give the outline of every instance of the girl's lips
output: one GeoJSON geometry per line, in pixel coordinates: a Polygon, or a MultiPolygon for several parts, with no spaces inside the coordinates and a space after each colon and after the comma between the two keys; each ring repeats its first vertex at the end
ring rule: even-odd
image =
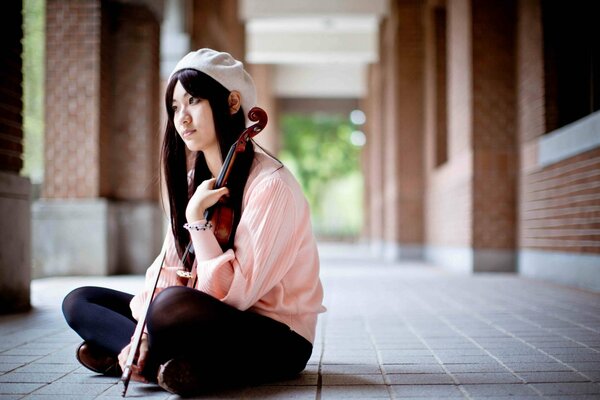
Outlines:
{"type": "Polygon", "coordinates": [[[197,130],[193,129],[189,129],[189,130],[184,131],[182,136],[185,137],[187,137],[194,133],[197,130]]]}

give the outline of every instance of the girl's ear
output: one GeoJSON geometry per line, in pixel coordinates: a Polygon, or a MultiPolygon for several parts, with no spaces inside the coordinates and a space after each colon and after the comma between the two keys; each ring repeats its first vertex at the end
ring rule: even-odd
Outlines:
{"type": "Polygon", "coordinates": [[[241,106],[241,97],[239,92],[237,91],[231,91],[229,95],[228,101],[229,109],[231,115],[237,113],[241,106]]]}

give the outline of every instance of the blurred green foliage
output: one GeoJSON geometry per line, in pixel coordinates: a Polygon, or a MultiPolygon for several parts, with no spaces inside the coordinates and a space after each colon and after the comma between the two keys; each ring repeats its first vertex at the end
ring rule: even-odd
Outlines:
{"type": "Polygon", "coordinates": [[[346,116],[330,114],[305,115],[301,114],[286,114],[281,116],[281,124],[283,136],[283,145],[279,157],[293,173],[301,184],[311,207],[313,227],[316,235],[323,239],[354,239],[360,234],[363,212],[363,184],[360,169],[360,148],[352,144],[350,140],[354,127],[346,116]]]}
{"type": "Polygon", "coordinates": [[[40,184],[43,178],[44,94],[45,34],[45,0],[23,0],[23,27],[24,31],[23,48],[23,102],[24,106],[23,117],[24,143],[24,164],[21,174],[29,177],[34,184],[40,184]]]}

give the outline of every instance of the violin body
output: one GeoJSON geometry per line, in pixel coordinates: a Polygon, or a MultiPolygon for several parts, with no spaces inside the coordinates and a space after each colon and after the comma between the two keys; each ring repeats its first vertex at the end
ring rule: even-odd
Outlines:
{"type": "MultiPolygon", "coordinates": [[[[227,185],[227,181],[237,154],[245,151],[247,142],[263,130],[267,123],[268,119],[266,112],[258,107],[253,107],[248,114],[249,120],[258,122],[245,129],[241,134],[237,141],[233,144],[229,150],[220,172],[215,182],[214,189],[218,189],[227,185]]],[[[226,250],[230,242],[234,221],[234,211],[227,198],[221,198],[215,205],[206,210],[204,217],[208,221],[213,225],[215,237],[223,250],[226,250]]]]}
{"type": "Polygon", "coordinates": [[[229,203],[227,199],[221,199],[217,204],[213,213],[213,215],[210,221],[214,229],[214,234],[218,242],[222,248],[229,244],[231,237],[235,214],[233,208],[229,203]]]}

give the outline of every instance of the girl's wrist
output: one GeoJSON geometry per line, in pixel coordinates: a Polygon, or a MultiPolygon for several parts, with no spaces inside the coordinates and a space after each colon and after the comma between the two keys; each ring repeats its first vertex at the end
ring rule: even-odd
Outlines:
{"type": "Polygon", "coordinates": [[[188,230],[191,231],[198,231],[211,230],[212,228],[212,223],[209,221],[203,220],[199,220],[191,223],[185,223],[183,227],[188,230]]]}
{"type": "Polygon", "coordinates": [[[203,219],[204,217],[204,212],[202,209],[202,212],[195,212],[191,213],[188,215],[186,215],[186,219],[188,223],[193,223],[203,219]]]}

